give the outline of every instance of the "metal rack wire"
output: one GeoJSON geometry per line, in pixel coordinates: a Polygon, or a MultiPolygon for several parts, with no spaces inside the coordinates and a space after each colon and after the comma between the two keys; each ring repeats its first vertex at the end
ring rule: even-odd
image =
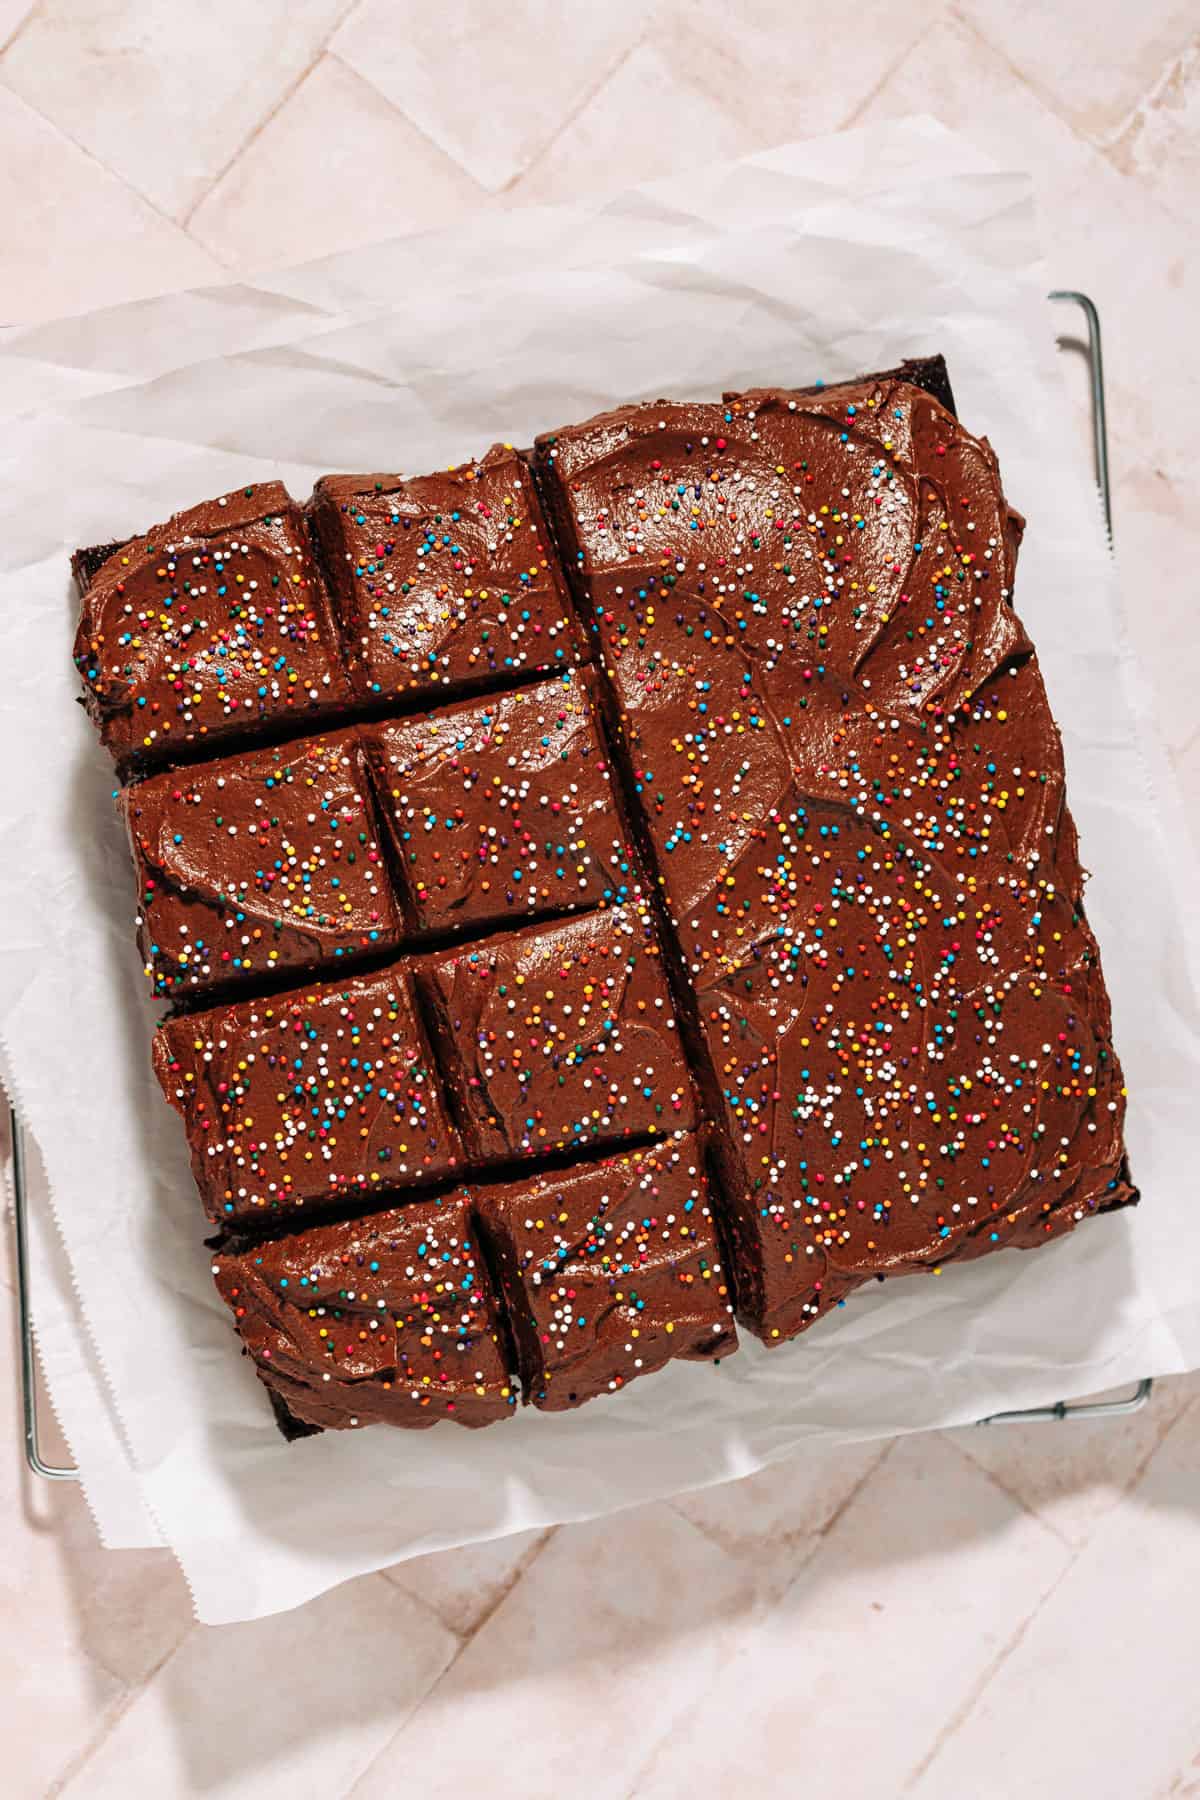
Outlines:
{"type": "MultiPolygon", "coordinates": [[[[24,1459],[32,1473],[48,1481],[79,1481],[80,1473],[76,1467],[47,1464],[40,1451],[29,1250],[27,1165],[23,1128],[14,1108],[10,1105],[22,1390],[24,1459]]],[[[1110,544],[1113,539],[1105,396],[1100,321],[1096,306],[1086,294],[1075,290],[1053,290],[1050,299],[1074,303],[1082,312],[1087,330],[1095,469],[1110,544]]],[[[978,1420],[979,1425],[1105,1419],[1134,1413],[1146,1404],[1153,1388],[1152,1378],[1142,1378],[1127,1397],[1097,1402],[1057,1402],[1043,1406],[999,1412],[978,1420]]]]}

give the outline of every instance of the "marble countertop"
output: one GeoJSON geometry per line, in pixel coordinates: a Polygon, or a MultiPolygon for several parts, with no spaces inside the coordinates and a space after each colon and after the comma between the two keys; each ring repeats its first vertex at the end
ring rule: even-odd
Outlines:
{"type": "MultiPolygon", "coordinates": [[[[199,1627],[167,1553],[101,1551],[78,1490],[32,1485],[18,1466],[16,1358],[3,1392],[0,1474],[10,1545],[0,1577],[0,1723],[8,1796],[391,1796],[415,1784],[426,1800],[550,1796],[792,1795],[808,1785],[842,1800],[1200,1796],[1195,1607],[1180,1602],[1200,1590],[1200,1377],[1160,1383],[1148,1409],[1115,1423],[966,1430],[804,1458],[705,1496],[409,1564],[346,1586],[292,1615],[237,1627],[199,1627]]],[[[478,0],[210,0],[186,25],[168,0],[0,0],[0,309],[11,324],[249,272],[493,208],[626,184],[779,141],[923,110],[1036,176],[1054,280],[1092,292],[1105,322],[1118,553],[1145,620],[1140,636],[1162,727],[1196,822],[1200,797],[1200,637],[1194,595],[1200,524],[1187,489],[1200,452],[1193,328],[1200,313],[1200,23],[1187,0],[862,0],[850,10],[794,0],[514,0],[501,9],[478,0]]],[[[0,1263],[0,1302],[13,1313],[12,1267],[0,1263]]]]}

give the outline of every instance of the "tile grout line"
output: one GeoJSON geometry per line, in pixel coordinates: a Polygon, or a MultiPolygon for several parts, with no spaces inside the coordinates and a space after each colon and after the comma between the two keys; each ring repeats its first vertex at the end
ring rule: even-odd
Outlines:
{"type": "MultiPolygon", "coordinates": [[[[1003,46],[995,44],[974,19],[962,10],[959,0],[950,0],[948,15],[964,32],[1001,61],[1008,75],[1018,87],[1028,90],[1050,111],[1060,117],[1057,106],[1032,85],[1024,73],[1012,60],[1003,46]]],[[[1069,126],[1073,134],[1079,136],[1073,126],[1069,126]]]]}
{"type": "Polygon", "coordinates": [[[8,36],[0,45],[0,57],[6,54],[9,49],[16,43],[27,27],[41,10],[43,0],[35,0],[8,36]]]}
{"type": "MultiPolygon", "coordinates": [[[[5,77],[4,70],[0,66],[0,84],[13,100],[74,148],[109,179],[115,182],[161,220],[176,230],[180,229],[179,222],[153,200],[107,164],[85,144],[44,112],[23,94],[18,92],[5,77]]],[[[194,239],[200,249],[207,248],[194,239]]],[[[18,35],[23,29],[28,20],[19,29],[18,35]]],[[[225,261],[214,256],[214,260],[225,261]]]]}
{"type": "MultiPolygon", "coordinates": [[[[1140,114],[1144,114],[1148,101],[1162,89],[1189,54],[1195,52],[1200,39],[1190,38],[1180,43],[1171,53],[1159,74],[1130,109],[1118,130],[1111,135],[1093,138],[1061,111],[1056,98],[1029,79],[972,19],[960,11],[959,0],[952,0],[948,16],[954,20],[989,53],[1001,62],[1009,78],[1024,90],[1042,110],[1068,131],[1079,147],[1100,158],[1102,163],[1143,207],[1158,213],[1173,230],[1178,229],[1174,216],[1163,204],[1150,184],[1136,171],[1122,169],[1111,153],[1113,146],[1140,114]]],[[[1035,199],[1041,177],[1034,171],[1035,199]]],[[[1113,441],[1119,450],[1120,440],[1114,436],[1113,441]]]]}
{"type": "MultiPolygon", "coordinates": [[[[369,1764],[355,1774],[353,1781],[356,1786],[413,1719],[452,1670],[475,1637],[479,1634],[545,1549],[561,1527],[552,1524],[522,1558],[467,1634],[460,1634],[444,1620],[434,1607],[392,1579],[389,1568],[374,1572],[388,1583],[388,1587],[416,1604],[458,1643],[455,1652],[405,1721],[396,1730],[369,1764]]],[[[116,1699],[96,1735],[80,1749],[48,1787],[45,1800],[57,1800],[102,1747],[122,1719],[198,1629],[221,1629],[217,1627],[204,1627],[193,1617],[187,1628],[136,1684],[125,1684],[125,1692],[116,1699]]]]}
{"type": "MultiPolygon", "coordinates": [[[[848,1509],[890,1456],[899,1438],[882,1440],[882,1447],[874,1462],[851,1486],[820,1525],[814,1527],[798,1526],[786,1534],[800,1544],[805,1538],[811,1541],[810,1552],[797,1567],[796,1576],[805,1567],[822,1542],[840,1521],[848,1509]]],[[[676,1501],[735,1487],[741,1477],[726,1482],[713,1484],[706,1488],[688,1490],[668,1497],[665,1503],[703,1534],[710,1543],[726,1554],[733,1554],[715,1531],[679,1510],[676,1501]]],[[[764,1465],[763,1473],[768,1469],[779,1470],[798,1458],[784,1458],[775,1463],[764,1465]]]]}
{"type": "Polygon", "coordinates": [[[1010,58],[1003,46],[996,44],[975,21],[961,10],[959,0],[951,0],[948,16],[982,47],[1001,62],[1009,78],[1067,130],[1080,146],[1102,156],[1120,174],[1105,152],[1104,146],[1081,131],[1072,119],[1062,112],[1055,97],[1029,78],[1010,58]]]}
{"type": "MultiPolygon", "coordinates": [[[[352,1786],[346,1790],[342,1800],[352,1800],[352,1795],[363,1780],[389,1751],[435,1695],[470,1646],[485,1628],[558,1532],[560,1526],[551,1526],[525,1559],[519,1564],[511,1579],[504,1584],[468,1634],[460,1636],[441,1620],[442,1627],[458,1638],[458,1649],[409,1715],[395,1730],[370,1761],[354,1777],[352,1786]]],[[[391,1581],[386,1571],[379,1571],[395,1587],[399,1586],[391,1581]]]]}
{"type": "MultiPolygon", "coordinates": [[[[544,1528],[537,1542],[530,1546],[498,1587],[493,1598],[469,1630],[464,1633],[447,1624],[432,1603],[415,1595],[404,1585],[403,1578],[392,1572],[407,1567],[407,1563],[394,1564],[378,1572],[390,1585],[412,1598],[416,1598],[442,1626],[460,1640],[461,1646],[465,1648],[489,1620],[541,1553],[559,1526],[552,1525],[544,1528]]],[[[432,1554],[449,1555],[454,1551],[443,1551],[432,1554]]],[[[500,1543],[503,1539],[490,1540],[500,1543]]]]}
{"type": "MultiPolygon", "coordinates": [[[[375,83],[365,76],[336,49],[326,49],[324,58],[334,63],[354,80],[365,87],[409,129],[420,138],[421,142],[462,179],[470,183],[476,193],[478,205],[496,201],[497,195],[491,190],[486,189],[466,167],[434,138],[401,106],[396,105],[375,83]]],[[[422,235],[422,227],[402,234],[408,236],[422,235]]]]}
{"type": "MultiPolygon", "coordinates": [[[[311,75],[325,54],[325,43],[321,44],[307,64],[293,80],[287,84],[233,152],[212,176],[204,190],[175,220],[180,228],[191,235],[191,223],[199,209],[210,197],[244,154],[248,151],[282,109],[295,95],[311,75]]],[[[335,24],[329,35],[338,28],[335,24]]]]}
{"type": "Polygon", "coordinates": [[[966,1463],[973,1472],[983,1477],[992,1487],[1020,1510],[1022,1514],[1035,1521],[1068,1549],[1075,1553],[1086,1546],[1076,1544],[1069,1539],[1018,1492],[1010,1487],[982,1463],[978,1462],[965,1447],[950,1439],[950,1431],[970,1429],[968,1427],[950,1427],[939,1430],[938,1435],[944,1439],[947,1449],[966,1463]]]}
{"type": "Polygon", "coordinates": [[[1130,1480],[1122,1492],[1121,1501],[1131,1497],[1136,1487],[1140,1484],[1148,1469],[1150,1464],[1183,1421],[1195,1410],[1200,1417],[1200,1395],[1186,1402],[1175,1416],[1165,1427],[1146,1454],[1136,1466],[1130,1480]]]}
{"type": "MultiPolygon", "coordinates": [[[[873,1463],[854,1483],[819,1526],[782,1532],[780,1542],[796,1557],[781,1585],[760,1586],[754,1574],[750,1576],[753,1592],[747,1619],[757,1632],[776,1614],[801,1577],[816,1563],[826,1539],[888,1459],[898,1440],[884,1440],[883,1447],[873,1463]]],[[[665,1502],[678,1517],[698,1531],[719,1554],[730,1560],[740,1569],[756,1559],[760,1546],[756,1545],[747,1552],[726,1544],[700,1520],[691,1518],[674,1504],[675,1500],[684,1496],[673,1496],[665,1502]]],[[[661,1758],[665,1740],[660,1736],[639,1765],[632,1784],[621,1800],[636,1800],[642,1780],[661,1758]]],[[[737,1485],[735,1481],[717,1485],[731,1488],[737,1485]]],[[[722,1667],[727,1668],[735,1650],[726,1659],[722,1667]]],[[[778,1463],[767,1467],[779,1468],[783,1464],[778,1463]]],[[[698,1492],[714,1492],[712,1488],[698,1492]]]]}
{"type": "MultiPolygon", "coordinates": [[[[458,1632],[443,1619],[431,1602],[421,1595],[411,1592],[392,1576],[391,1569],[406,1565],[387,1565],[389,1566],[368,1572],[376,1581],[381,1580],[386,1582],[390,1590],[401,1594],[432,1622],[444,1631],[448,1631],[457,1640],[463,1635],[458,1632]]],[[[449,1554],[449,1552],[436,1552],[430,1554],[449,1554]]],[[[351,1579],[365,1579],[364,1575],[351,1579]]]]}
{"type": "Polygon", "coordinates": [[[852,129],[874,100],[883,90],[904,61],[922,45],[945,20],[940,17],[933,20],[912,39],[887,65],[883,73],[860,99],[835,129],[841,131],[852,129]]]}
{"type": "Polygon", "coordinates": [[[70,1759],[64,1769],[47,1787],[45,1800],[56,1800],[86,1767],[142,1694],[148,1691],[152,1683],[199,1627],[194,1614],[186,1629],[136,1684],[125,1683],[125,1692],[116,1700],[96,1735],[70,1759]]]}
{"type": "MultiPolygon", "coordinates": [[[[825,1538],[887,1459],[896,1443],[894,1439],[887,1442],[875,1462],[853,1485],[819,1528],[809,1531],[796,1543],[804,1549],[792,1576],[775,1592],[762,1591],[752,1576],[749,1602],[737,1623],[744,1624],[756,1634],[780,1608],[798,1580],[815,1560],[825,1538]]],[[[673,1726],[668,1726],[641,1756],[629,1787],[623,1790],[621,1800],[637,1800],[647,1775],[654,1772],[671,1746],[673,1726]]],[[[739,1570],[749,1558],[723,1544],[699,1521],[679,1512],[672,1502],[676,1496],[654,1504],[667,1505],[679,1521],[702,1537],[711,1549],[739,1570]]],[[[744,1637],[731,1640],[721,1657],[719,1671],[710,1677],[706,1694],[710,1695],[714,1684],[722,1679],[748,1640],[744,1637]]],[[[735,1487],[735,1481],[715,1486],[735,1487]]],[[[713,1492],[712,1487],[692,1492],[713,1492]]]]}
{"type": "MultiPolygon", "coordinates": [[[[1035,1519],[1070,1549],[1082,1552],[1091,1541],[1092,1533],[1080,1544],[1069,1538],[1048,1518],[1001,1478],[974,1457],[967,1446],[956,1441],[949,1442],[949,1428],[941,1433],[947,1440],[948,1447],[964,1458],[1002,1493],[1016,1504],[1029,1516],[1035,1519]]],[[[1165,1422],[1160,1431],[1118,1490],[1114,1506],[1096,1522],[1096,1529],[1109,1516],[1123,1505],[1145,1473],[1150,1462],[1195,1402],[1187,1402],[1173,1418],[1165,1422]]]]}
{"type": "MultiPolygon", "coordinates": [[[[61,139],[65,139],[81,155],[112,182],[116,182],[144,206],[167,225],[173,225],[176,230],[180,229],[180,221],[176,220],[167,212],[162,211],[162,207],[131,182],[127,182],[123,175],[119,175],[96,155],[94,149],[90,149],[55,120],[51,118],[23,94],[18,94],[12,83],[4,77],[4,68],[0,68],[0,86],[4,86],[5,94],[11,95],[18,106],[22,106],[51,131],[55,131],[61,139]]],[[[18,28],[18,37],[29,21],[25,20],[18,28]]],[[[202,244],[197,248],[205,248],[202,244]]],[[[213,254],[209,251],[209,257],[213,254]]]]}
{"type": "MultiPolygon", "coordinates": [[[[975,1684],[971,1693],[952,1714],[938,1733],[932,1746],[911,1771],[904,1784],[904,1793],[910,1793],[936,1760],[941,1751],[966,1721],[996,1676],[1020,1645],[1034,1622],[1083,1557],[1093,1540],[1093,1533],[1081,1544],[1072,1546],[1037,1512],[1022,1503],[1026,1513],[1037,1520],[1071,1551],[1060,1572],[975,1684]]],[[[1167,1425],[1121,1492],[1119,1500],[1108,1516],[1112,1517],[1129,1499],[1150,1463],[1180,1423],[1200,1402],[1191,1401],[1167,1425]]],[[[1007,1496],[1019,1501],[1020,1497],[1012,1494],[970,1458],[972,1465],[1007,1496]]],[[[959,1446],[952,1444],[948,1448],[958,1450],[959,1446]]]]}
{"type": "MultiPolygon", "coordinates": [[[[368,88],[432,150],[476,189],[481,203],[497,201],[501,195],[510,193],[530,172],[537,168],[565,131],[600,92],[647,37],[645,31],[623,50],[587,90],[573,109],[556,127],[552,136],[530,161],[497,190],[487,189],[462,162],[423,127],[402,105],[398,105],[340,52],[335,48],[326,48],[322,54],[368,88]]],[[[351,0],[351,11],[359,1],[351,0]]],[[[339,30],[344,18],[334,30],[339,30]]]]}
{"type": "Polygon", "coordinates": [[[174,222],[202,248],[224,262],[226,258],[192,230],[193,221],[201,208],[214,194],[236,165],[324,61],[328,60],[371,91],[377,100],[420,137],[423,143],[476,190],[480,201],[492,196],[467,169],[388,96],[330,45],[333,38],[357,7],[359,0],[348,0],[347,8],[333,24],[322,44],[306,67],[280,95],[227,160],[214,174],[203,192],[174,222]]]}
{"type": "Polygon", "coordinates": [[[971,1690],[937,1732],[930,1748],[911,1769],[904,1782],[902,1793],[910,1794],[955,1734],[967,1720],[997,1675],[1020,1645],[1037,1617],[1071,1572],[1084,1548],[1080,1546],[1076,1552],[1069,1556],[1056,1578],[1040,1597],[1034,1607],[1011,1635],[973,1685],[971,1690]]]}
{"type": "Polygon", "coordinates": [[[867,1485],[890,1459],[900,1439],[894,1437],[885,1441],[882,1452],[871,1467],[849,1491],[816,1533],[817,1537],[822,1540],[829,1535],[867,1485]]]}
{"type": "Polygon", "coordinates": [[[1001,60],[1011,78],[1026,89],[1084,145],[1102,155],[1118,173],[1123,173],[1109,156],[1109,150],[1139,114],[1155,101],[1181,65],[1196,48],[1197,40],[1194,35],[1182,39],[1169,50],[1159,72],[1138,97],[1117,127],[1094,137],[1079,127],[1061,111],[1057,98],[1013,63],[1002,46],[995,43],[975,20],[961,11],[960,0],[951,0],[949,15],[980,43],[1001,60]]]}
{"type": "Polygon", "coordinates": [[[464,1650],[484,1628],[537,1560],[559,1530],[559,1526],[551,1525],[520,1561],[511,1577],[501,1585],[494,1598],[486,1607],[470,1631],[461,1639],[464,1650]]]}
{"type": "MultiPolygon", "coordinates": [[[[1162,106],[1164,97],[1177,81],[1184,85],[1189,78],[1191,63],[1200,66],[1200,32],[1180,44],[1164,64],[1158,76],[1137,99],[1118,123],[1090,142],[1111,162],[1112,152],[1124,137],[1153,113],[1170,108],[1162,106]]],[[[1120,173],[1127,173],[1114,162],[1120,173]]]]}
{"type": "Polygon", "coordinates": [[[577,103],[559,123],[550,138],[530,161],[506,182],[497,194],[509,194],[528,175],[538,168],[554,149],[563,135],[611,81],[635,52],[646,41],[647,33],[644,29],[615,58],[583,94],[577,103]]]}

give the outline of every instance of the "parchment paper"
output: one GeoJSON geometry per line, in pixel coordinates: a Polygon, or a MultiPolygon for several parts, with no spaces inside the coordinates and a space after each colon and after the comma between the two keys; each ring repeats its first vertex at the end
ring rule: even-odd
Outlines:
{"type": "Polygon", "coordinates": [[[148,1514],[180,1558],[205,1621],[244,1619],[293,1605],[347,1577],[421,1552],[610,1509],[747,1472],[804,1444],[928,1428],[1200,1363],[1200,1216],[1191,1202],[1191,1122],[1200,1058],[1193,943],[1196,860],[1126,642],[1117,586],[1078,445],[1062,425],[1063,406],[1026,177],[995,170],[927,123],[854,134],[735,163],[590,209],[544,208],[307,267],[256,285],[149,303],[0,339],[4,394],[16,394],[0,445],[0,563],[6,678],[0,737],[6,791],[0,821],[0,1073],[39,1143],[85,1326],[73,1354],[64,1276],[52,1268],[43,1334],[56,1407],[108,1542],[145,1540],[148,1514]],[[947,354],[963,418],[997,445],[1010,498],[1029,518],[1016,591],[1067,740],[1068,776],[1131,1094],[1129,1148],[1146,1203],[1050,1247],[865,1291],[799,1343],[767,1356],[752,1340],[718,1370],[678,1366],[568,1417],[527,1414],[488,1433],[367,1431],[283,1444],[213,1289],[181,1133],[149,1073],[150,1003],[132,943],[133,877],[110,803],[112,774],[73,698],[69,549],[143,526],[200,496],[278,474],[300,495],[329,467],[432,467],[632,396],[716,394],[724,387],[849,375],[936,348],[947,354]]]}

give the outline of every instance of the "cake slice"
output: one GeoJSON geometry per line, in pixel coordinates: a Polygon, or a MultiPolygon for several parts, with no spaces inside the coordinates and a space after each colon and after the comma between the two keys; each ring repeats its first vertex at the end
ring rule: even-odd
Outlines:
{"type": "Polygon", "coordinates": [[[486,1279],[465,1199],[453,1197],[410,1205],[357,1221],[327,1224],[252,1247],[217,1252],[212,1265],[216,1286],[232,1311],[241,1342],[273,1399],[287,1436],[302,1434],[304,1428],[346,1429],[377,1423],[424,1429],[444,1419],[469,1427],[482,1427],[510,1415],[518,1400],[494,1298],[486,1279]]]}
{"type": "Polygon", "coordinates": [[[565,1410],[620,1388],[676,1359],[716,1361],[737,1348],[730,1287],[724,1274],[698,1144],[692,1135],[679,1132],[657,1145],[583,1167],[530,1174],[519,1181],[473,1189],[475,1211],[502,1288],[528,1398],[543,1411],[565,1410]]]}
{"type": "Polygon", "coordinates": [[[560,569],[553,556],[533,480],[520,454],[497,444],[480,460],[428,476],[332,475],[319,480],[309,507],[342,623],[351,681],[360,699],[416,694],[440,700],[537,670],[554,671],[580,660],[580,636],[560,569]]]}
{"type": "Polygon", "coordinates": [[[147,765],[191,748],[274,731],[302,730],[350,700],[328,595],[314,558],[303,515],[280,483],[268,481],[192,507],[127,542],[80,550],[72,561],[82,601],[74,655],[84,686],[84,701],[105,746],[123,767],[147,765]]]}
{"type": "Polygon", "coordinates": [[[310,976],[332,969],[340,959],[384,951],[400,942],[402,925],[381,852],[362,745],[356,733],[343,731],[152,776],[126,789],[120,798],[139,883],[138,943],[157,994],[191,998],[290,969],[310,976]]]}
{"type": "Polygon", "coordinates": [[[197,1187],[210,1220],[235,1227],[277,1222],[347,1202],[375,1203],[390,1190],[447,1176],[463,1160],[458,1134],[447,1115],[405,966],[164,1020],[153,1041],[154,1067],[164,1094],[184,1120],[197,1187]]]}
{"type": "Polygon", "coordinates": [[[480,1163],[598,1146],[694,1125],[694,1100],[652,917],[640,895],[628,904],[569,920],[492,937],[484,943],[413,960],[415,975],[459,1128],[470,1159],[480,1163]]]}
{"type": "Polygon", "coordinates": [[[572,671],[529,689],[468,702],[364,730],[383,824],[391,839],[408,925],[415,934],[431,934],[618,902],[627,897],[638,877],[599,732],[590,671],[572,671]]]}

